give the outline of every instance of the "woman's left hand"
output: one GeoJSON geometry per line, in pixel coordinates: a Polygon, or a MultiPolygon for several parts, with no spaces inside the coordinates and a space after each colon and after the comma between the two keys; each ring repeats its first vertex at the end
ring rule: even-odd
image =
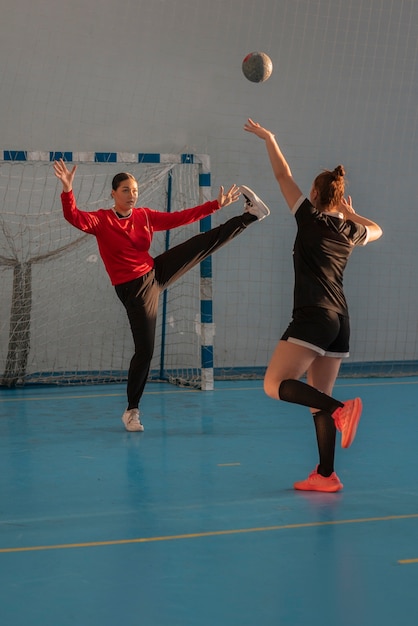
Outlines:
{"type": "Polygon", "coordinates": [[[237,185],[233,184],[227,192],[224,192],[224,188],[222,185],[220,188],[217,200],[220,208],[227,206],[232,203],[236,202],[239,198],[241,194],[237,185]]]}
{"type": "Polygon", "coordinates": [[[339,206],[339,210],[343,213],[345,218],[351,217],[349,216],[356,213],[355,212],[353,205],[352,207],[352,200],[351,196],[348,196],[347,199],[343,198],[342,199],[339,206]]]}

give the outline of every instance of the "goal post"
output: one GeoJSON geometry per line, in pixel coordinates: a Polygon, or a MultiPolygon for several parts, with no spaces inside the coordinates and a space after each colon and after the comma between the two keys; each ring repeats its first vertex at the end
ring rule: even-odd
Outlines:
{"type": "MultiPolygon", "coordinates": [[[[125,381],[133,347],[128,322],[98,256],[95,238],[79,231],[66,222],[62,215],[59,184],[53,172],[52,161],[61,158],[79,166],[74,183],[74,191],[79,209],[91,211],[111,205],[111,179],[119,171],[130,171],[138,181],[138,205],[164,211],[175,211],[201,204],[211,199],[210,159],[208,155],[188,154],[105,152],[42,152],[5,150],[0,153],[0,272],[2,276],[3,294],[0,305],[0,385],[10,387],[32,383],[73,384],[125,381]]],[[[168,289],[161,298],[154,355],[149,378],[198,387],[204,390],[213,389],[213,344],[212,267],[210,257],[168,289]]],[[[196,223],[164,233],[155,233],[150,253],[154,256],[196,234],[211,229],[211,217],[196,223]]]]}

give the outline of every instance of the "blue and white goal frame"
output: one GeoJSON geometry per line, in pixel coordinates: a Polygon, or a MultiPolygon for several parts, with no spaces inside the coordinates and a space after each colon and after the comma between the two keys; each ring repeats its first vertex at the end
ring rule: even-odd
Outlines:
{"type": "MultiPolygon", "coordinates": [[[[210,160],[209,155],[188,153],[178,154],[149,153],[107,152],[59,151],[38,151],[2,150],[0,156],[4,161],[23,162],[37,161],[52,162],[61,158],[68,162],[81,163],[119,163],[170,164],[194,164],[199,166],[198,184],[199,188],[199,203],[202,204],[207,201],[211,200],[211,183],[210,160]]],[[[200,263],[200,314],[201,344],[201,382],[200,386],[202,390],[212,390],[214,386],[214,352],[213,341],[214,337],[212,271],[212,261],[209,257],[200,263]]],[[[209,216],[200,221],[200,232],[205,232],[211,229],[211,217],[209,216]]]]}

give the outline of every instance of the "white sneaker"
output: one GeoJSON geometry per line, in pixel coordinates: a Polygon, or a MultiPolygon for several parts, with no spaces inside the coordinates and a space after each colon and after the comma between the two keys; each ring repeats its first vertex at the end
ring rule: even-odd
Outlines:
{"type": "Polygon", "coordinates": [[[131,409],[127,409],[122,416],[122,420],[124,424],[127,431],[133,432],[144,431],[144,427],[141,422],[139,418],[139,409],[135,408],[131,409]]]}
{"type": "Polygon", "coordinates": [[[270,213],[269,209],[253,191],[249,188],[243,185],[242,184],[239,188],[245,199],[245,211],[252,214],[256,216],[259,221],[267,217],[270,213]]]}

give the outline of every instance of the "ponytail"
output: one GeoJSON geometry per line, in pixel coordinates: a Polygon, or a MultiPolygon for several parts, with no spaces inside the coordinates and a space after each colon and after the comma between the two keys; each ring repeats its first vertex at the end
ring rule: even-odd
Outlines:
{"type": "Polygon", "coordinates": [[[324,207],[339,205],[344,195],[345,189],[345,171],[343,165],[338,165],[333,171],[325,170],[316,177],[313,184],[314,188],[318,191],[319,206],[324,207]]]}

